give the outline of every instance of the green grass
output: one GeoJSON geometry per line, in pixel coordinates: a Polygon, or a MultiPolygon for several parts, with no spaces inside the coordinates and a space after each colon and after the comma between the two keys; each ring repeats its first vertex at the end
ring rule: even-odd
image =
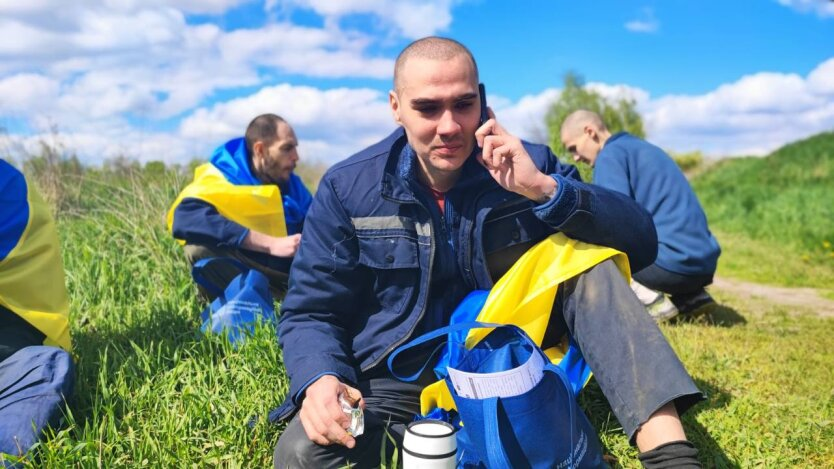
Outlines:
{"type": "MultiPolygon", "coordinates": [[[[24,464],[36,467],[270,467],[273,448],[283,428],[266,423],[264,415],[283,400],[288,384],[273,331],[265,327],[237,351],[218,338],[205,338],[198,332],[199,309],[183,255],[164,228],[164,213],[185,178],[169,171],[151,173],[131,170],[119,173],[91,172],[62,179],[67,187],[56,192],[66,194],[58,224],[71,299],[71,323],[77,369],[76,391],[67,425],[38,445],[24,464]]],[[[834,467],[834,349],[834,320],[787,315],[787,311],[719,296],[727,306],[718,316],[719,324],[687,324],[662,328],[708,399],[685,416],[686,431],[701,450],[700,457],[707,467],[834,467]]],[[[580,398],[609,453],[624,467],[640,467],[599,389],[593,383],[580,398]]],[[[757,256],[777,272],[785,267],[778,255],[767,256],[767,244],[738,256],[757,256]]],[[[720,232],[726,260],[749,243],[720,232]]]]}
{"type": "Polygon", "coordinates": [[[692,184],[707,214],[711,228],[716,232],[724,252],[719,262],[719,272],[750,280],[789,286],[799,285],[831,288],[834,270],[834,133],[825,133],[785,146],[767,157],[722,160],[694,179],[692,184]]]}

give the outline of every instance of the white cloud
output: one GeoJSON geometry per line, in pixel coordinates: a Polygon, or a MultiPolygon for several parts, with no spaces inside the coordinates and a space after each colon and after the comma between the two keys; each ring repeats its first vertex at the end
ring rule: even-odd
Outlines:
{"type": "Polygon", "coordinates": [[[236,30],[222,36],[218,45],[222,56],[236,63],[241,62],[273,67],[288,72],[311,76],[341,77],[360,76],[379,78],[390,76],[393,69],[393,60],[380,58],[363,59],[362,54],[368,43],[366,39],[335,30],[307,28],[284,23],[269,25],[263,28],[236,30]]]}
{"type": "Polygon", "coordinates": [[[808,79],[810,90],[816,94],[825,95],[834,95],[834,57],[823,62],[810,73],[808,79]]]}
{"type": "Polygon", "coordinates": [[[382,138],[395,128],[388,105],[387,96],[375,90],[341,88],[324,90],[303,86],[293,86],[285,84],[261,89],[254,94],[198,110],[183,120],[180,129],[180,135],[187,139],[210,142],[216,145],[227,139],[241,135],[249,121],[255,116],[264,113],[276,113],[285,118],[293,127],[299,139],[302,157],[333,163],[382,138]]]}
{"type": "Polygon", "coordinates": [[[25,114],[31,110],[49,106],[58,96],[60,86],[59,82],[39,74],[24,74],[15,75],[0,79],[0,115],[7,113],[20,113],[25,114]]]}
{"type": "Polygon", "coordinates": [[[275,0],[269,3],[276,6],[308,8],[332,21],[336,21],[348,15],[365,14],[372,14],[380,22],[395,29],[402,36],[413,39],[435,34],[448,28],[452,21],[451,8],[454,2],[450,0],[403,0],[394,2],[383,0],[343,0],[339,1],[325,0],[275,0]]]}
{"type": "MultiPolygon", "coordinates": [[[[824,131],[834,130],[834,57],[820,64],[805,79],[799,75],[763,72],[746,76],[701,95],[669,95],[652,98],[647,91],[632,86],[591,83],[586,85],[609,100],[634,99],[644,119],[649,139],[660,146],[677,151],[701,150],[713,156],[764,155],[787,143],[824,131]]],[[[491,105],[505,128],[524,139],[541,142],[546,141],[545,116],[550,104],[559,96],[559,89],[548,89],[537,94],[527,95],[515,102],[503,98],[490,96],[491,105]]]]}
{"type": "Polygon", "coordinates": [[[793,9],[803,13],[812,12],[816,13],[819,17],[830,17],[834,16],[834,3],[829,0],[777,0],[779,4],[793,9]]]}
{"type": "Polygon", "coordinates": [[[514,103],[506,99],[489,97],[490,105],[496,113],[496,118],[507,131],[525,140],[537,143],[547,143],[547,130],[545,124],[545,116],[549,107],[560,96],[560,89],[549,88],[537,94],[524,96],[514,103]]]}
{"type": "Polygon", "coordinates": [[[711,92],[701,95],[672,95],[660,97],[641,106],[649,135],[659,145],[681,151],[701,150],[716,156],[749,154],[764,155],[784,144],[820,132],[834,129],[834,90],[826,73],[832,66],[830,60],[821,64],[805,78],[794,74],[760,73],[743,77],[735,82],[723,85],[711,92]]]}
{"type": "Polygon", "coordinates": [[[620,100],[633,100],[639,105],[649,100],[649,93],[639,88],[621,84],[617,85],[613,85],[597,82],[589,82],[586,86],[597,93],[610,102],[616,102],[620,100]]]}
{"type": "Polygon", "coordinates": [[[624,25],[627,30],[638,33],[653,33],[657,32],[660,26],[659,21],[654,16],[653,9],[644,7],[639,18],[629,21],[624,25]]]}

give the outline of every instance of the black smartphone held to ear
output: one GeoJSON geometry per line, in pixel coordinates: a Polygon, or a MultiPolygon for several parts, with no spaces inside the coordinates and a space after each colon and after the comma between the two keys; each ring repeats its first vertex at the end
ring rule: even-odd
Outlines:
{"type": "Polygon", "coordinates": [[[486,96],[485,87],[483,83],[479,83],[478,88],[479,88],[480,106],[480,116],[479,127],[485,123],[489,118],[486,101],[486,96]]]}

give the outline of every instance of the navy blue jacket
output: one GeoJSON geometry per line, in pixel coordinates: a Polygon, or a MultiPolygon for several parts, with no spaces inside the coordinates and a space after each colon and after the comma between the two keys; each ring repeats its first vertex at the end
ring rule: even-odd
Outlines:
{"type": "Polygon", "coordinates": [[[643,140],[621,131],[609,138],[595,161],[594,183],[629,196],[650,213],[656,227],[659,244],[656,265],[668,271],[685,275],[713,275],[716,269],[717,261],[721,251],[718,243],[709,230],[706,216],[694,192],[676,163],[661,149],[643,140]]]}
{"type": "MultiPolygon", "coordinates": [[[[412,162],[400,157],[407,142],[401,128],[379,143],[333,166],[323,177],[305,223],[304,236],[291,271],[289,292],[284,300],[279,325],[279,340],[290,381],[290,391],[284,406],[271,414],[271,418],[284,418],[294,410],[300,394],[312,380],[323,374],[334,374],[347,383],[356,383],[361,374],[383,363],[391,351],[414,335],[427,308],[435,254],[438,250],[433,232],[440,229],[423,199],[415,194],[414,185],[405,177],[412,162]]],[[[614,247],[627,253],[636,270],[653,263],[658,243],[650,215],[629,198],[606,189],[581,183],[575,166],[561,165],[546,146],[524,144],[538,168],[558,181],[557,195],[541,206],[498,185],[471,156],[456,187],[464,183],[469,196],[460,211],[454,239],[456,263],[468,289],[489,289],[500,272],[489,272],[489,258],[518,246],[525,248],[557,231],[587,242],[614,247]]]]}

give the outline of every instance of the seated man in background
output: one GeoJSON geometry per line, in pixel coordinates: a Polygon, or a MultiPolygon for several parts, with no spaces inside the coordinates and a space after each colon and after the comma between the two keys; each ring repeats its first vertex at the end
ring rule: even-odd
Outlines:
{"type": "MultiPolygon", "coordinates": [[[[297,151],[298,142],[291,126],[282,118],[273,114],[264,114],[253,119],[246,130],[245,137],[233,139],[216,149],[209,162],[196,168],[194,181],[183,190],[168,212],[167,223],[174,237],[184,244],[185,253],[191,265],[201,259],[213,257],[231,257],[266,275],[270,282],[270,290],[275,298],[286,292],[289,268],[299,244],[305,216],[312,201],[312,196],[299,177],[293,173],[299,159],[297,151]]],[[[215,285],[226,286],[240,271],[228,264],[214,263],[204,272],[204,276],[215,285]]],[[[201,293],[210,301],[214,296],[201,289],[201,293]]]]}
{"type": "Polygon", "coordinates": [[[74,383],[74,365],[69,352],[71,345],[68,317],[69,304],[57,232],[49,207],[40,197],[33,185],[28,183],[23,174],[4,160],[0,160],[0,466],[11,462],[4,455],[23,456],[48,427],[55,427],[61,422],[66,398],[71,395],[74,383]]]}
{"type": "Polygon", "coordinates": [[[633,274],[632,288],[656,320],[665,321],[677,316],[695,317],[706,311],[715,302],[704,287],[712,283],[720,251],[719,244],[709,230],[706,216],[695,194],[677,164],[662,149],[625,132],[611,134],[598,114],[586,110],[577,110],[567,117],[561,127],[561,140],[577,162],[582,161],[594,168],[593,183],[626,194],[650,213],[656,227],[659,246],[656,260],[653,264],[633,274]]]}

